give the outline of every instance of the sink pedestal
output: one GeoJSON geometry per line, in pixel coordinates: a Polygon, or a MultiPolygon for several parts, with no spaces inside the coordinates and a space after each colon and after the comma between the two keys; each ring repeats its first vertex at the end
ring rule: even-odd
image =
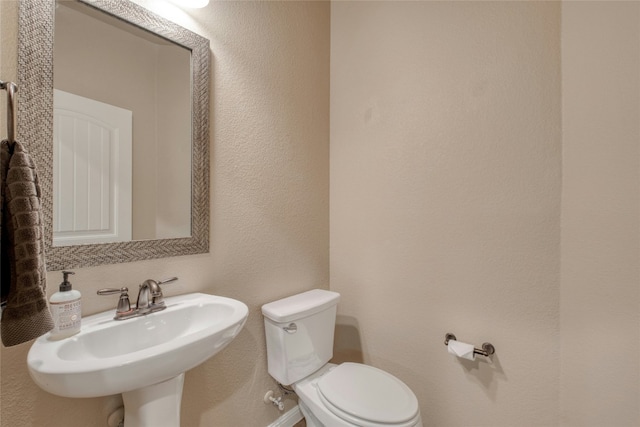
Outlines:
{"type": "Polygon", "coordinates": [[[122,393],[125,413],[124,418],[124,427],[180,427],[180,410],[182,393],[184,381],[184,373],[173,378],[157,384],[152,385],[128,392],[122,393]]]}

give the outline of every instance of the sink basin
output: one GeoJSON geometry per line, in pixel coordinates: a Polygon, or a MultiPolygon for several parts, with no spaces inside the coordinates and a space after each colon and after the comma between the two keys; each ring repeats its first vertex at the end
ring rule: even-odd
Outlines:
{"type": "MultiPolygon", "coordinates": [[[[32,346],[27,357],[29,371],[35,383],[48,392],[64,397],[96,397],[128,392],[171,380],[200,364],[217,353],[233,340],[243,327],[248,315],[248,307],[243,303],[233,299],[199,293],[164,298],[168,308],[162,311],[122,321],[113,320],[114,310],[83,318],[81,333],[59,341],[50,340],[49,333],[37,339],[32,346]]],[[[125,420],[127,426],[132,424],[125,420]]]]}

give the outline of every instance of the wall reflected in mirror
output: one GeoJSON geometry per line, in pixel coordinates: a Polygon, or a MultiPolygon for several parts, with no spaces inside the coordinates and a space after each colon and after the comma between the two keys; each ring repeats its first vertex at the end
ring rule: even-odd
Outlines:
{"type": "Polygon", "coordinates": [[[54,54],[53,246],[58,246],[186,237],[191,236],[192,116],[191,71],[191,50],[84,4],[71,1],[61,1],[56,4],[54,54]]]}

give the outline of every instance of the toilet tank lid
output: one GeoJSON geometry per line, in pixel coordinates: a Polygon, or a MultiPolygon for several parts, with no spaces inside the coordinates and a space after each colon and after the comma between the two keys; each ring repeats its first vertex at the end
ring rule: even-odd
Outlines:
{"type": "Polygon", "coordinates": [[[290,322],[319,312],[338,303],[341,294],[331,291],[319,289],[315,289],[266,304],[262,306],[262,314],[266,317],[278,323],[290,322]]]}

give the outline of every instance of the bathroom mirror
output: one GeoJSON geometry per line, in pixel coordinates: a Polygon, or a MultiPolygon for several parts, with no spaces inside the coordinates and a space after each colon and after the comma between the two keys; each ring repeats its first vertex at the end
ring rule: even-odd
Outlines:
{"type": "Polygon", "coordinates": [[[207,252],[209,243],[209,40],[173,23],[134,3],[124,0],[37,0],[24,0],[19,3],[17,138],[26,144],[37,164],[42,196],[47,264],[49,271],[207,252]],[[69,206],[102,205],[96,220],[71,221],[78,213],[69,206]],[[82,133],[97,134],[100,148],[87,148],[86,135],[69,143],[69,134],[82,133]],[[106,106],[122,116],[125,124],[116,126],[99,114],[106,106]],[[115,225],[121,229],[128,219],[130,229],[114,238],[110,234],[115,225]],[[88,203],[77,198],[78,189],[91,199],[88,203]],[[79,237],[68,239],[68,230],[80,230],[79,237]],[[101,42],[108,53],[98,53],[101,42]],[[95,238],[95,230],[108,236],[95,238]],[[129,160],[121,156],[128,151],[129,160]],[[123,202],[112,197],[118,194],[123,202]]]}

